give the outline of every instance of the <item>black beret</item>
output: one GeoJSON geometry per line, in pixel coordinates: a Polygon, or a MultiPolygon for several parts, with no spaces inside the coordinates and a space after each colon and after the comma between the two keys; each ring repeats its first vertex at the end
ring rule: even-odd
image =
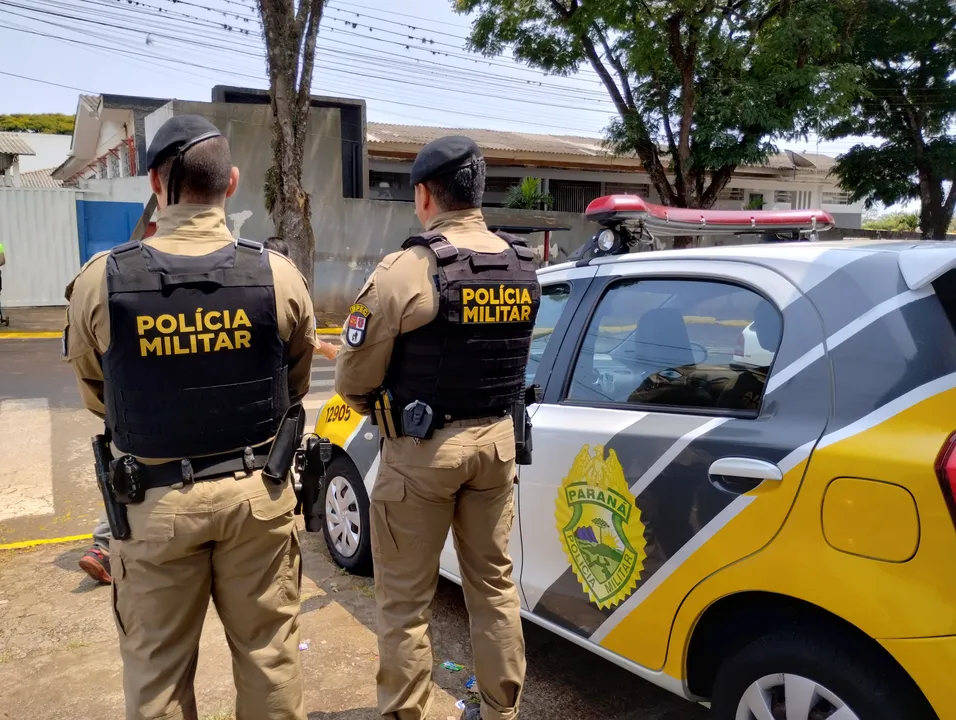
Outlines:
{"type": "Polygon", "coordinates": [[[413,164],[410,175],[412,186],[417,185],[440,175],[452,172],[476,163],[483,157],[477,145],[471,138],[464,136],[445,136],[432,141],[425,145],[419,152],[413,164]]]}
{"type": "Polygon", "coordinates": [[[147,153],[147,170],[154,169],[166,160],[174,156],[183,149],[187,149],[201,141],[215,137],[222,137],[220,132],[209,120],[197,115],[179,115],[171,118],[164,123],[157,132],[149,146],[147,153]]]}

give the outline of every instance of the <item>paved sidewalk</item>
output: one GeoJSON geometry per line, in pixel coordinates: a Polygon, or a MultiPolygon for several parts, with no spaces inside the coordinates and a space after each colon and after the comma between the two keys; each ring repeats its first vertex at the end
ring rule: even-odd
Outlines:
{"type": "Polygon", "coordinates": [[[28,334],[33,337],[42,337],[58,335],[62,332],[65,322],[66,306],[33,308],[7,307],[2,305],[2,295],[0,295],[0,306],[3,310],[4,317],[9,318],[9,326],[0,325],[0,337],[6,335],[15,337],[22,334],[28,334]]]}

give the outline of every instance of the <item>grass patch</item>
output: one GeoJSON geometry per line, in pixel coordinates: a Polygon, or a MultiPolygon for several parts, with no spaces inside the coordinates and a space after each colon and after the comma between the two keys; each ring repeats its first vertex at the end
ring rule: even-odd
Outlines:
{"type": "Polygon", "coordinates": [[[234,716],[232,710],[223,709],[219,709],[211,714],[203,714],[203,720],[233,720],[234,716]]]}

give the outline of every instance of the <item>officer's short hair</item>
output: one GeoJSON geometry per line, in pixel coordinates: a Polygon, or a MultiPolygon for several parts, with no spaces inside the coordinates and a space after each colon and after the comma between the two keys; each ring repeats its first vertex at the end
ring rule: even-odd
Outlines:
{"type": "MultiPolygon", "coordinates": [[[[229,144],[225,137],[215,137],[198,144],[188,150],[184,155],[181,172],[182,182],[180,188],[180,198],[186,197],[186,201],[202,204],[214,204],[223,200],[228,189],[233,165],[229,144]]],[[[164,160],[156,169],[164,186],[168,186],[170,173],[175,156],[164,160]]]]}
{"type": "Polygon", "coordinates": [[[447,212],[477,208],[481,208],[486,178],[486,162],[481,158],[476,161],[454,172],[428,179],[424,184],[434,198],[440,211],[447,212]]]}
{"type": "Polygon", "coordinates": [[[287,257],[288,257],[290,252],[288,244],[278,236],[271,236],[262,243],[265,249],[274,251],[287,257]]]}

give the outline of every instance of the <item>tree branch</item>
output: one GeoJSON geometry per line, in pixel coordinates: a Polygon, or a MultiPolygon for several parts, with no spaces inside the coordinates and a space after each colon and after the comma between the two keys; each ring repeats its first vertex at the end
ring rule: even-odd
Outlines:
{"type": "Polygon", "coordinates": [[[619,58],[615,56],[610,47],[606,36],[598,26],[594,23],[594,29],[597,34],[600,41],[606,57],[614,69],[621,83],[624,98],[628,105],[634,108],[635,104],[627,74],[619,58]]]}
{"type": "Polygon", "coordinates": [[[305,140],[307,133],[311,104],[311,91],[317,36],[324,8],[324,0],[300,0],[304,3],[308,2],[311,7],[305,32],[303,51],[296,104],[295,151],[300,157],[304,151],[305,140]]]}

